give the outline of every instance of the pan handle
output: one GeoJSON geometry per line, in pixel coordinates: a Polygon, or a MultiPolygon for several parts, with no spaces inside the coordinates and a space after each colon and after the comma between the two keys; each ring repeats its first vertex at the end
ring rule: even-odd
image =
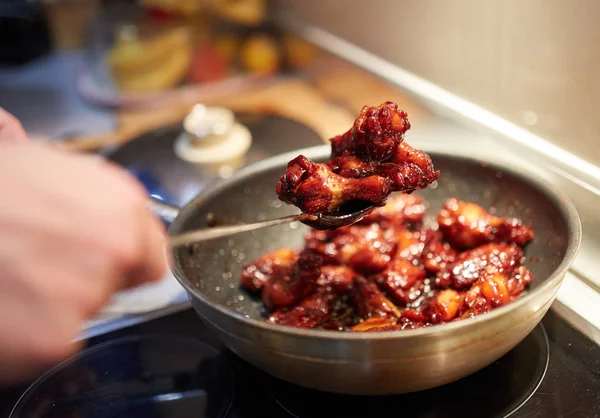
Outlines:
{"type": "Polygon", "coordinates": [[[155,197],[149,196],[148,200],[148,204],[153,214],[163,221],[166,227],[169,227],[170,225],[178,215],[180,211],[180,208],[174,205],[165,202],[155,197]]]}

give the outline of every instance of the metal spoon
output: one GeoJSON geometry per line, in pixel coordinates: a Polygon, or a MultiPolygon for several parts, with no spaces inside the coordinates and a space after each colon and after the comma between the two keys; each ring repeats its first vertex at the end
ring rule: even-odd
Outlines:
{"type": "Polygon", "coordinates": [[[334,212],[315,214],[305,214],[303,213],[265,221],[235,225],[211,227],[169,236],[169,242],[172,247],[182,246],[222,237],[272,226],[298,221],[319,230],[328,230],[335,229],[355,223],[365,217],[375,206],[367,202],[358,202],[346,206],[342,209],[334,212]]]}

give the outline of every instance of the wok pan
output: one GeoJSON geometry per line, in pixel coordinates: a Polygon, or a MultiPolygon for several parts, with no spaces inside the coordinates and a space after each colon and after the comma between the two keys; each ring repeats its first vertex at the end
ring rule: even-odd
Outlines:
{"type": "MultiPolygon", "coordinates": [[[[239,278],[243,264],[265,253],[282,247],[301,248],[308,228],[301,224],[282,225],[175,249],[171,269],[186,291],[193,307],[209,328],[213,329],[228,348],[253,365],[281,379],[309,388],[338,393],[360,395],[381,395],[407,393],[436,387],[458,380],[490,364],[512,349],[535,328],[549,308],[578,250],[581,238],[580,220],[572,203],[558,190],[533,171],[510,162],[500,164],[462,156],[459,151],[438,151],[426,149],[441,174],[436,186],[419,192],[429,204],[427,223],[431,221],[447,197],[454,197],[475,202],[487,208],[495,208],[496,214],[516,216],[533,225],[537,238],[524,250],[533,276],[532,286],[522,298],[475,318],[414,330],[356,333],[337,331],[302,329],[267,323],[262,315],[262,304],[240,287],[239,278]]],[[[301,153],[316,161],[326,161],[330,153],[330,146],[318,146],[270,158],[247,167],[201,194],[180,211],[170,226],[169,233],[175,234],[206,226],[209,215],[224,224],[262,220],[294,214],[298,209],[279,201],[274,189],[289,160],[301,153]]]]}

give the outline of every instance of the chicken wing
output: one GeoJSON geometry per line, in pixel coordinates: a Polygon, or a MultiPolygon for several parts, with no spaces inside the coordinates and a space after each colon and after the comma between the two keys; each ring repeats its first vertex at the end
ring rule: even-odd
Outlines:
{"type": "Polygon", "coordinates": [[[386,316],[390,315],[396,317],[400,317],[400,311],[381,291],[374,282],[368,280],[362,277],[356,277],[354,281],[354,286],[352,290],[352,295],[354,303],[356,307],[357,314],[362,318],[368,318],[372,316],[386,316]]]}
{"type": "Polygon", "coordinates": [[[514,243],[523,247],[535,238],[531,227],[523,224],[518,218],[503,218],[492,215],[482,207],[474,203],[466,202],[453,198],[445,201],[437,219],[440,231],[444,234],[445,239],[455,247],[469,249],[486,243],[499,242],[514,243]]]}
{"type": "Polygon", "coordinates": [[[269,316],[268,322],[303,328],[311,328],[316,326],[332,314],[336,295],[327,287],[319,287],[315,292],[305,297],[296,305],[290,308],[286,308],[278,309],[269,316]]]}
{"type": "Polygon", "coordinates": [[[273,272],[270,279],[265,283],[262,290],[261,297],[265,306],[271,309],[282,307],[286,307],[294,305],[307,295],[313,291],[316,286],[317,281],[321,274],[322,258],[309,251],[302,251],[292,269],[286,266],[273,266],[273,272]]]}
{"type": "Polygon", "coordinates": [[[469,287],[480,278],[489,276],[496,273],[500,273],[509,272],[522,262],[523,256],[523,250],[514,244],[487,244],[459,254],[455,262],[451,263],[442,271],[437,275],[437,284],[443,287],[451,287],[457,289],[463,289],[469,287]]]}
{"type": "Polygon", "coordinates": [[[376,208],[368,215],[364,218],[356,223],[358,225],[366,225],[376,223],[382,228],[403,227],[407,225],[417,225],[421,223],[426,209],[422,196],[415,194],[396,194],[389,197],[385,206],[376,208]]]}
{"type": "Polygon", "coordinates": [[[429,324],[436,324],[451,321],[458,315],[462,305],[464,296],[460,293],[452,289],[445,289],[425,301],[421,310],[424,318],[429,324]]]}
{"type": "Polygon", "coordinates": [[[427,234],[426,230],[414,231],[403,229],[398,234],[398,242],[395,255],[384,271],[373,276],[373,280],[390,296],[395,303],[402,305],[407,305],[417,300],[423,293],[425,285],[426,272],[420,260],[427,234]]]}
{"type": "Polygon", "coordinates": [[[263,255],[254,261],[243,266],[241,278],[241,284],[247,289],[253,291],[260,291],[264,286],[273,276],[275,270],[284,271],[288,268],[290,272],[298,259],[298,252],[291,249],[279,249],[263,255]]]}
{"type": "Polygon", "coordinates": [[[402,192],[409,193],[426,187],[439,177],[439,171],[435,171],[430,156],[403,143],[405,131],[410,127],[406,113],[398,108],[395,103],[386,102],[376,107],[364,107],[350,130],[343,134],[331,139],[331,160],[327,163],[316,163],[300,155],[288,163],[287,168],[275,188],[280,200],[298,207],[305,213],[316,213],[331,212],[352,201],[365,201],[377,206],[383,206],[391,192],[402,192]]]}
{"type": "Polygon", "coordinates": [[[352,128],[343,134],[335,137],[330,140],[332,147],[332,157],[345,156],[356,156],[366,161],[383,161],[389,158],[397,145],[403,141],[405,132],[409,130],[411,126],[406,112],[399,108],[396,103],[388,101],[376,106],[364,106],[355,120],[352,128]]]}
{"type": "Polygon", "coordinates": [[[436,274],[445,269],[449,264],[454,262],[458,255],[457,251],[444,241],[442,234],[438,232],[428,231],[428,233],[424,248],[422,252],[422,262],[426,270],[430,273],[436,274]]]}
{"type": "Polygon", "coordinates": [[[371,274],[385,269],[390,260],[396,241],[394,230],[384,229],[375,223],[371,225],[354,225],[329,231],[318,231],[314,230],[306,237],[306,248],[321,256],[326,264],[343,265],[353,269],[363,274],[371,274]]]}

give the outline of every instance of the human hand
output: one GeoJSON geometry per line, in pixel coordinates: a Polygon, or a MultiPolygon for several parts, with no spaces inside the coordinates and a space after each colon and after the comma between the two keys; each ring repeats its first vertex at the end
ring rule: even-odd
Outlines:
{"type": "Polygon", "coordinates": [[[147,208],[145,190],[135,179],[116,166],[89,156],[64,153],[31,141],[0,141],[0,293],[0,382],[6,383],[29,377],[75,353],[81,346],[72,342],[78,335],[85,321],[94,316],[116,291],[163,277],[166,270],[164,227],[147,208]]]}
{"type": "Polygon", "coordinates": [[[23,141],[29,139],[21,123],[11,114],[2,108],[0,108],[0,141],[23,141]]]}

